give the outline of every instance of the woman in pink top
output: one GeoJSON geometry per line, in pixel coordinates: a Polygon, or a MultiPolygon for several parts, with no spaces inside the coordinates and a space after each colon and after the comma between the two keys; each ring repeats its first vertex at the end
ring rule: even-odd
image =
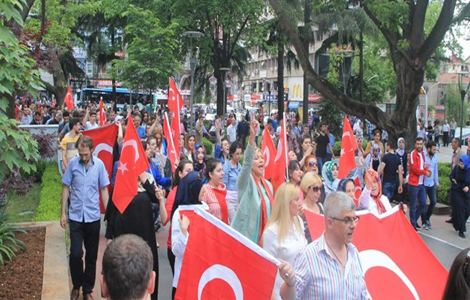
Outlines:
{"type": "Polygon", "coordinates": [[[206,163],[206,168],[205,172],[206,180],[208,180],[208,183],[204,185],[201,191],[200,197],[200,201],[204,202],[208,205],[210,213],[219,219],[228,224],[229,224],[228,217],[228,210],[227,206],[226,197],[227,192],[224,182],[223,184],[224,173],[222,164],[220,160],[215,158],[210,158],[206,163]]]}

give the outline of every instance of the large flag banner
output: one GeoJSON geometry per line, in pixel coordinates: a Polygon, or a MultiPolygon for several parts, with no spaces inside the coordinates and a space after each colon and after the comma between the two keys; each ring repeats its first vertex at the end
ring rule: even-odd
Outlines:
{"type": "MultiPolygon", "coordinates": [[[[444,291],[448,273],[410,224],[403,212],[397,206],[378,217],[366,211],[356,212],[360,219],[355,230],[353,241],[359,252],[368,290],[373,299],[441,299],[444,291]]],[[[321,235],[325,227],[324,217],[305,211],[306,217],[313,241],[321,235]]]]}
{"type": "Polygon", "coordinates": [[[276,168],[275,167],[275,162],[274,162],[276,154],[276,149],[274,145],[274,143],[271,137],[268,129],[267,126],[265,126],[263,134],[262,144],[261,149],[263,153],[265,163],[264,170],[264,175],[265,179],[271,179],[273,175],[276,168]]]}
{"type": "MultiPolygon", "coordinates": [[[[126,133],[123,142],[119,164],[116,176],[115,184],[112,201],[121,213],[122,214],[137,193],[138,187],[138,176],[142,173],[150,169],[149,163],[132,120],[127,124],[126,133]]],[[[128,119],[131,120],[130,113],[128,119]]]]}
{"type": "Polygon", "coordinates": [[[271,181],[273,186],[274,194],[279,186],[286,181],[287,159],[287,150],[286,127],[286,121],[287,119],[284,113],[284,118],[283,118],[281,130],[278,143],[277,152],[274,162],[275,168],[273,176],[271,181]]]}
{"type": "MultiPolygon", "coordinates": [[[[164,134],[167,140],[167,153],[168,157],[170,160],[173,172],[175,172],[175,164],[179,159],[179,146],[177,152],[176,150],[174,136],[171,132],[169,122],[168,115],[165,111],[164,118],[164,134]]],[[[179,143],[179,138],[178,140],[178,145],[179,143]]]]}
{"type": "Polygon", "coordinates": [[[74,109],[74,103],[72,93],[70,85],[67,90],[67,92],[64,101],[66,105],[68,110],[71,111],[74,109]]]}
{"type": "Polygon", "coordinates": [[[191,216],[188,216],[190,220],[189,237],[184,256],[175,299],[184,300],[193,300],[232,299],[237,300],[246,299],[267,300],[271,298],[276,275],[278,271],[277,265],[279,262],[260,247],[218,219],[201,209],[196,208],[191,216]]]}
{"type": "Polygon", "coordinates": [[[107,122],[106,118],[106,114],[104,104],[101,96],[100,100],[99,111],[99,115],[100,119],[99,124],[100,126],[104,126],[107,122]]]}
{"type": "Polygon", "coordinates": [[[343,130],[341,146],[341,151],[339,161],[339,167],[338,178],[341,179],[346,178],[352,170],[356,168],[355,157],[355,152],[358,146],[354,134],[347,117],[345,115],[343,125],[343,130]]]}
{"type": "MultiPolygon", "coordinates": [[[[94,143],[94,150],[93,155],[97,157],[102,160],[108,173],[109,180],[111,181],[113,168],[113,153],[114,145],[117,137],[118,129],[118,125],[112,124],[107,126],[95,129],[83,131],[82,134],[91,137],[94,143]]],[[[100,195],[100,205],[101,213],[104,213],[106,209],[101,198],[101,192],[100,195]]],[[[110,184],[108,187],[108,191],[110,191],[110,184]]]]}

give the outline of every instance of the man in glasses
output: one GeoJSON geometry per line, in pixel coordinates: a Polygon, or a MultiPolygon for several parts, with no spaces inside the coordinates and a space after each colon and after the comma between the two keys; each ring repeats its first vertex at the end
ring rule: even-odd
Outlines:
{"type": "Polygon", "coordinates": [[[358,251],[351,241],[358,221],[353,200],[346,194],[342,192],[331,192],[324,202],[324,210],[326,229],[322,236],[310,244],[296,261],[295,266],[283,261],[279,267],[280,276],[285,281],[281,287],[281,299],[367,299],[367,290],[358,251]]]}

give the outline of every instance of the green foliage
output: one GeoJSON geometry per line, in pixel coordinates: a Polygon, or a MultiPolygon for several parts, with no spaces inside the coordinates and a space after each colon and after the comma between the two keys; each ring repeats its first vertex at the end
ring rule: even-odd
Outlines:
{"type": "Polygon", "coordinates": [[[40,198],[40,202],[36,212],[36,216],[34,217],[34,221],[48,221],[59,220],[61,215],[61,202],[62,184],[60,174],[58,168],[56,164],[48,164],[44,172],[42,179],[41,191],[40,198]]]}
{"type": "Polygon", "coordinates": [[[440,190],[437,191],[437,201],[440,203],[445,204],[449,204],[448,201],[451,185],[449,178],[451,171],[451,164],[449,163],[438,163],[438,172],[439,178],[440,190]]]}
{"type": "Polygon", "coordinates": [[[335,156],[339,157],[341,149],[341,141],[336,141],[334,145],[333,150],[335,156]]]}
{"type": "Polygon", "coordinates": [[[21,241],[16,238],[14,234],[20,230],[15,229],[10,225],[6,221],[6,216],[0,216],[0,265],[4,264],[6,260],[12,260],[18,250],[25,249],[25,244],[21,241]]]}
{"type": "Polygon", "coordinates": [[[202,141],[206,151],[206,155],[211,155],[213,150],[213,143],[207,139],[205,138],[204,137],[202,141]]]}
{"type": "MultiPolygon", "coordinates": [[[[444,96],[441,102],[446,108],[446,117],[449,121],[454,117],[458,124],[460,124],[462,110],[462,102],[458,84],[449,84],[444,91],[444,96]]],[[[470,103],[464,100],[464,112],[470,110],[470,103]]],[[[467,118],[465,112],[464,115],[464,121],[465,123],[467,118]]],[[[466,85],[463,86],[466,88],[466,85]]]]}
{"type": "Polygon", "coordinates": [[[36,208],[39,204],[41,189],[41,183],[36,183],[26,195],[21,195],[11,190],[8,193],[8,204],[5,212],[10,223],[27,222],[32,222],[35,215],[36,208]]]}

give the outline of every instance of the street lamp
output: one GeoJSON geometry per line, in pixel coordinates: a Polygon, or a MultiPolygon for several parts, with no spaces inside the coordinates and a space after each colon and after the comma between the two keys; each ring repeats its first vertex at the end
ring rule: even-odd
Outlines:
{"type": "Polygon", "coordinates": [[[458,72],[459,78],[459,88],[461,96],[461,113],[460,132],[460,141],[462,144],[462,131],[463,127],[464,105],[465,97],[467,93],[470,86],[470,81],[467,87],[467,89],[464,89],[462,80],[464,79],[462,78],[470,73],[467,71],[460,71],[462,72],[458,72]]]}
{"type": "Polygon", "coordinates": [[[230,72],[230,68],[228,67],[222,67],[218,69],[221,71],[222,71],[223,83],[223,95],[222,112],[223,116],[225,116],[226,110],[226,75],[229,70],[230,72]]]}
{"type": "Polygon", "coordinates": [[[195,55],[194,58],[192,54],[193,48],[193,47],[192,43],[193,39],[197,39],[203,36],[203,33],[196,31],[187,31],[183,33],[183,36],[188,37],[190,40],[190,49],[189,53],[190,67],[191,76],[190,97],[190,132],[192,132],[194,121],[193,102],[194,104],[194,81],[195,69],[197,61],[197,59],[195,55]]]}

